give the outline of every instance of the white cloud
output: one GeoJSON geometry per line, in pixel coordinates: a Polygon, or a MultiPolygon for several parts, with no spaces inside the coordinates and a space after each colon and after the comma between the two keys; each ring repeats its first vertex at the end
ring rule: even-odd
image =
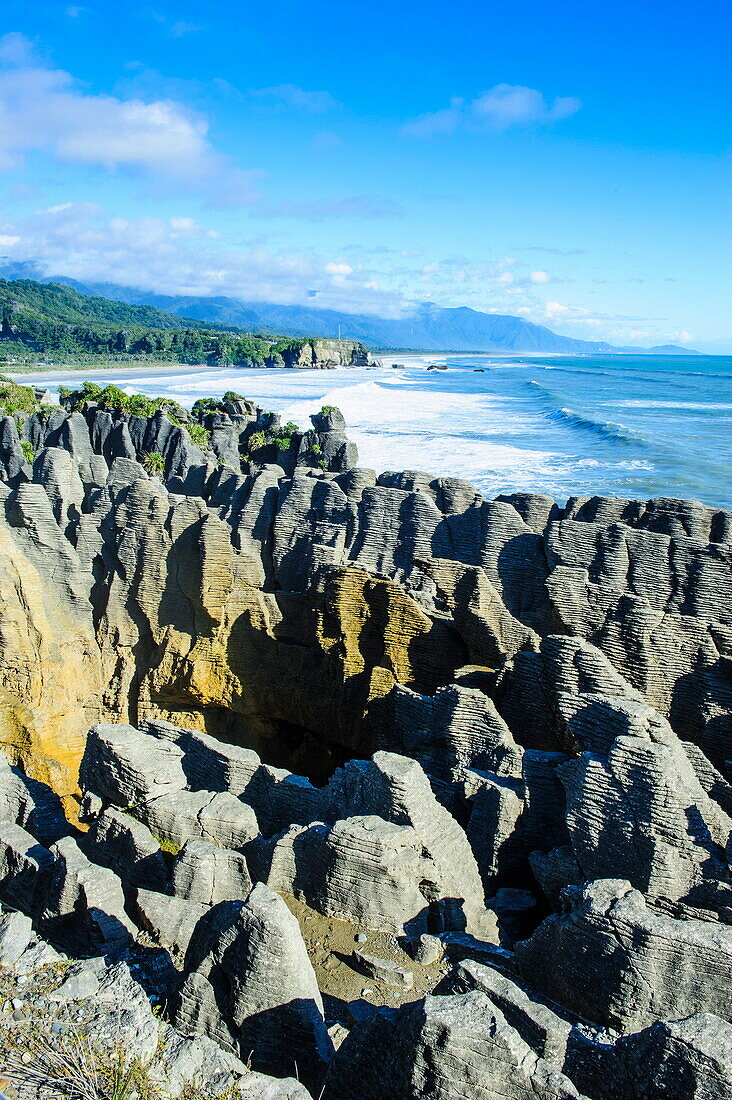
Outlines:
{"type": "Polygon", "coordinates": [[[530,277],[531,281],[535,284],[546,284],[551,281],[551,277],[545,270],[535,270],[531,272],[530,277]]]}
{"type": "Polygon", "coordinates": [[[504,130],[511,127],[553,123],[568,117],[578,111],[581,105],[577,97],[558,97],[549,103],[538,90],[523,86],[498,84],[470,102],[460,98],[452,98],[449,107],[409,120],[401,130],[409,135],[426,139],[441,134],[450,133],[463,126],[474,129],[484,129],[504,130]]]}
{"type": "Polygon", "coordinates": [[[311,91],[290,83],[284,83],[279,85],[252,90],[250,95],[281,103],[299,112],[306,114],[321,114],[340,106],[328,91],[311,91]]]}
{"type": "Polygon", "coordinates": [[[19,262],[40,259],[49,274],[69,276],[84,282],[113,282],[166,294],[223,295],[244,299],[296,304],[309,300],[328,308],[398,315],[408,306],[401,293],[380,286],[372,271],[359,270],[341,258],[298,249],[272,250],[262,238],[234,244],[190,217],[158,218],[113,217],[95,204],[70,202],[15,220],[0,218],[0,235],[8,260],[19,262]]]}
{"type": "Polygon", "coordinates": [[[93,203],[62,203],[14,220],[0,210],[0,249],[10,262],[45,265],[46,274],[68,276],[84,282],[112,282],[171,295],[223,295],[244,300],[299,304],[310,303],[325,308],[395,317],[410,313],[417,298],[447,306],[466,305],[485,312],[514,314],[572,336],[607,340],[615,344],[688,342],[689,333],[675,332],[660,319],[608,314],[553,299],[544,303],[536,295],[544,286],[532,281],[532,270],[509,258],[478,264],[459,254],[435,259],[409,250],[340,248],[336,254],[322,250],[275,247],[263,236],[243,241],[214,231],[197,219],[183,214],[167,218],[113,216],[93,203]]]}
{"type": "Polygon", "coordinates": [[[88,93],[65,71],[51,68],[35,56],[31,42],[15,32],[0,38],[0,168],[14,168],[26,154],[39,151],[66,162],[112,169],[134,169],[157,175],[186,177],[195,180],[214,179],[227,164],[211,147],[207,138],[208,120],[173,99],[128,99],[88,93]]]}
{"type": "Polygon", "coordinates": [[[171,25],[170,30],[171,34],[175,37],[182,37],[189,34],[196,33],[201,30],[200,26],[184,21],[176,21],[171,25]]]}

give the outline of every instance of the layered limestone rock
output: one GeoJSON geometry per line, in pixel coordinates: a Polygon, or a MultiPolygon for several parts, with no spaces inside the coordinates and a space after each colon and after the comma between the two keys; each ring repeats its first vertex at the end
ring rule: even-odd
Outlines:
{"type": "Polygon", "coordinates": [[[470,1097],[479,1100],[492,1100],[496,1096],[526,1100],[538,1096],[550,1100],[576,1100],[580,1095],[569,1079],[545,1060],[537,1056],[487,996],[477,989],[461,995],[429,997],[396,1013],[374,1014],[368,1024],[357,1029],[341,1046],[327,1078],[324,1100],[346,1100],[356,1096],[367,1096],[373,1100],[390,1100],[394,1097],[431,1096],[454,1100],[470,1097]]]}
{"type": "MultiPolygon", "coordinates": [[[[10,571],[3,586],[4,743],[38,775],[71,793],[85,729],[96,719],[170,718],[255,747],[273,764],[294,766],[321,753],[323,771],[362,748],[414,752],[454,792],[467,767],[517,775],[509,738],[502,763],[496,756],[508,728],[523,746],[551,750],[565,747],[547,696],[559,657],[540,638],[553,635],[598,646],[612,670],[720,768],[732,753],[727,660],[730,632],[729,516],[702,506],[662,500],[646,503],[573,500],[563,509],[524,494],[485,502],[467,482],[415,473],[337,472],[333,465],[344,427],[336,409],[315,416],[319,455],[304,452],[288,476],[281,467],[217,468],[161,410],[147,420],[92,407],[86,412],[56,413],[26,429],[41,445],[30,484],[24,471],[5,464],[8,489],[0,567],[10,571]],[[167,489],[134,461],[154,451],[164,455],[167,489]],[[437,760],[429,731],[445,724],[450,728],[437,760]],[[468,692],[494,693],[498,712],[468,692]]],[[[232,409],[220,414],[241,437],[252,428],[253,416],[232,409]]],[[[19,449],[9,430],[8,455],[19,449]]]]}
{"type": "Polygon", "coordinates": [[[306,1083],[318,1080],[333,1051],[323,1018],[322,998],[296,922],[281,899],[260,882],[243,902],[213,910],[208,925],[197,931],[187,950],[185,980],[181,992],[177,1020],[179,1026],[217,1039],[220,1044],[250,1061],[254,1069],[288,1075],[295,1073],[306,1083]]]}
{"type": "MultiPolygon", "coordinates": [[[[477,1099],[494,1096],[644,1100],[724,1100],[732,1084],[728,981],[732,942],[719,914],[682,904],[679,918],[661,913],[627,882],[603,880],[557,893],[563,912],[546,918],[513,952],[495,946],[495,919],[518,922],[534,899],[524,890],[498,890],[477,935],[455,929],[471,914],[480,917],[477,867],[460,824],[436,799],[418,762],[386,752],[346,765],[322,789],[262,764],[253,752],[156,720],[140,732],[128,726],[97,726],[89,735],[81,776],[95,787],[83,795],[84,837],[65,837],[46,849],[18,823],[0,821],[0,900],[21,908],[0,925],[0,962],[22,974],[62,961],[42,936],[73,955],[134,959],[132,970],[176,1007],[177,1033],[155,1031],[141,1009],[148,1001],[120,968],[109,971],[98,958],[85,970],[70,969],[58,998],[96,998],[93,1018],[106,1035],[117,998],[127,1030],[160,1084],[172,1094],[195,1070],[213,1085],[246,1061],[258,1071],[298,1076],[318,1095],[364,1100],[419,1097],[477,1099]],[[259,880],[264,872],[271,885],[277,876],[331,919],[336,910],[359,926],[389,928],[415,939],[426,926],[411,914],[437,918],[419,941],[408,969],[362,945],[369,937],[358,934],[351,960],[360,976],[413,999],[398,1010],[369,1011],[364,999],[348,1006],[350,1029],[334,1058],[323,999],[296,920],[283,901],[259,880]],[[154,834],[136,818],[156,803],[194,799],[203,813],[217,799],[229,799],[263,822],[320,815],[272,837],[242,835],[242,853],[194,835],[175,853],[163,853],[154,834]],[[459,962],[427,997],[414,997],[415,967],[435,965],[443,953],[459,962]],[[368,864],[359,834],[379,839],[368,864]],[[622,1030],[624,1038],[588,1027],[588,1021],[622,1030]],[[329,840],[338,837],[337,858],[328,862],[329,840]],[[429,877],[441,899],[424,896],[429,877]],[[178,978],[167,951],[183,971],[178,978]],[[196,789],[204,782],[225,790],[196,789]],[[139,885],[153,877],[155,889],[139,885]]],[[[522,761],[529,800],[535,791],[536,831],[523,834],[526,847],[558,809],[556,771],[568,767],[566,756],[527,750],[522,761]]],[[[17,769],[7,769],[4,811],[44,830],[59,816],[28,813],[17,769]]],[[[292,1096],[285,1081],[281,1086],[256,1074],[246,1077],[252,1095],[292,1096]]],[[[33,806],[54,805],[49,791],[32,782],[33,806]]],[[[561,868],[564,848],[552,848],[542,863],[561,868]]],[[[675,757],[675,744],[657,721],[665,749],[675,757]]],[[[227,831],[231,828],[230,804],[224,803],[227,831]]]]}
{"type": "MultiPolygon", "coordinates": [[[[295,1074],[331,1098],[486,1097],[719,1100],[731,1093],[729,1050],[732,889],[732,678],[731,515],[692,502],[573,499],[561,507],[542,495],[512,494],[487,502],[466,482],[412,471],[382,473],[359,469],[338,410],[323,408],[306,433],[230,395],[191,414],[139,416],[87,402],[0,423],[0,744],[0,901],[22,911],[0,936],[11,956],[31,928],[18,960],[46,937],[64,953],[155,960],[145,977],[183,1024],[266,1073],[295,1074]],[[358,945],[374,934],[411,953],[397,962],[366,946],[346,949],[362,982],[408,972],[419,991],[402,1010],[371,1013],[365,995],[349,1006],[324,998],[295,920],[275,889],[327,926],[347,920],[358,945]],[[434,996],[419,981],[429,967],[442,968],[434,996]],[[335,1060],[325,1018],[341,1044],[335,1060]],[[36,451],[31,465],[20,447],[20,437],[36,451]]],[[[178,1041],[168,1077],[207,1056],[178,1041]]]]}
{"type": "Polygon", "coordinates": [[[567,911],[547,918],[530,939],[516,945],[517,960],[523,976],[541,991],[587,1019],[625,1031],[650,1025],[655,1018],[674,1019],[707,1010],[729,1020],[732,1015],[728,978],[732,957],[732,928],[694,919],[679,920],[649,911],[642,894],[620,880],[600,880],[583,887],[569,887],[563,892],[567,911]]]}

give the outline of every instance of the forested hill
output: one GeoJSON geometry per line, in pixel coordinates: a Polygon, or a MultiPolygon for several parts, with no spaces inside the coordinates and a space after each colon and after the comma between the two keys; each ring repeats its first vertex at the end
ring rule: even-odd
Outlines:
{"type": "MultiPolygon", "coordinates": [[[[323,361],[322,341],[306,338],[298,339],[251,335],[229,325],[193,320],[170,314],[150,305],[134,305],[82,293],[65,285],[27,280],[7,281],[0,278],[0,362],[11,364],[38,361],[64,363],[135,360],[176,362],[194,364],[264,366],[310,366],[323,361]]],[[[328,355],[341,365],[348,365],[352,358],[367,357],[365,349],[352,343],[329,341],[328,355]]]]}

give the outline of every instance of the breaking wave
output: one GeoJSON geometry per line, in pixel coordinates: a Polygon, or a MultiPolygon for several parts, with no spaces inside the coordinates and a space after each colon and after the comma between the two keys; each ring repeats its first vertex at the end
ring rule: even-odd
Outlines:
{"type": "Polygon", "coordinates": [[[579,412],[561,404],[559,396],[533,379],[527,384],[534,388],[534,392],[538,392],[546,405],[550,406],[545,415],[546,419],[579,431],[587,432],[605,440],[627,446],[643,445],[644,441],[641,435],[623,425],[597,418],[583,412],[579,412]]]}

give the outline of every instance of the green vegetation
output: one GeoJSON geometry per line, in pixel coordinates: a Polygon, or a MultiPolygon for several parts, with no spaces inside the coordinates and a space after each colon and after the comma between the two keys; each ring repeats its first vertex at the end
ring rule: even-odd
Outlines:
{"type": "Polygon", "coordinates": [[[313,339],[289,339],[247,334],[232,327],[182,318],[148,306],[135,306],[81,293],[62,284],[43,284],[29,280],[8,281],[0,278],[0,362],[31,363],[39,359],[58,362],[135,361],[258,367],[284,365],[313,339]]]}
{"type": "Polygon", "coordinates": [[[201,448],[206,449],[210,447],[210,439],[208,431],[201,424],[188,424],[187,428],[192,442],[201,448]]]}
{"type": "Polygon", "coordinates": [[[109,410],[125,413],[131,416],[149,417],[162,409],[175,424],[182,424],[183,411],[177,403],[168,398],[150,398],[140,394],[127,394],[117,386],[111,384],[103,387],[96,383],[84,381],[79,389],[73,390],[67,387],[59,386],[59,399],[65,408],[84,412],[91,406],[99,406],[109,410]]]}
{"type": "Polygon", "coordinates": [[[32,444],[28,441],[21,441],[21,447],[25,460],[30,465],[34,464],[35,454],[32,444]]]}
{"type": "Polygon", "coordinates": [[[158,843],[160,848],[162,851],[171,855],[176,855],[180,852],[181,847],[168,838],[158,836],[153,834],[158,843]]]}
{"type": "Polygon", "coordinates": [[[323,405],[320,410],[321,415],[327,416],[334,411],[334,406],[327,405],[323,405]]]}
{"type": "Polygon", "coordinates": [[[289,422],[278,430],[278,434],[274,437],[273,441],[280,450],[288,450],[292,445],[294,436],[300,431],[298,425],[292,422],[289,422]]]}
{"type": "Polygon", "coordinates": [[[246,401],[246,398],[242,395],[234,391],[227,391],[223,394],[222,401],[225,403],[232,403],[238,401],[246,401]]]}
{"type": "Polygon", "coordinates": [[[165,459],[161,452],[156,451],[148,453],[143,456],[142,464],[145,471],[156,476],[162,475],[165,467],[165,459]]]}
{"type": "Polygon", "coordinates": [[[2,378],[0,382],[0,413],[4,415],[19,411],[31,413],[39,407],[33,388],[28,386],[23,386],[2,378]]]}
{"type": "Polygon", "coordinates": [[[252,433],[248,440],[248,449],[251,451],[255,451],[265,446],[267,442],[266,435],[262,430],[252,433]]]}
{"type": "Polygon", "coordinates": [[[223,411],[222,402],[214,398],[208,397],[196,400],[192,408],[192,413],[194,417],[204,415],[207,413],[212,413],[223,411]]]}

